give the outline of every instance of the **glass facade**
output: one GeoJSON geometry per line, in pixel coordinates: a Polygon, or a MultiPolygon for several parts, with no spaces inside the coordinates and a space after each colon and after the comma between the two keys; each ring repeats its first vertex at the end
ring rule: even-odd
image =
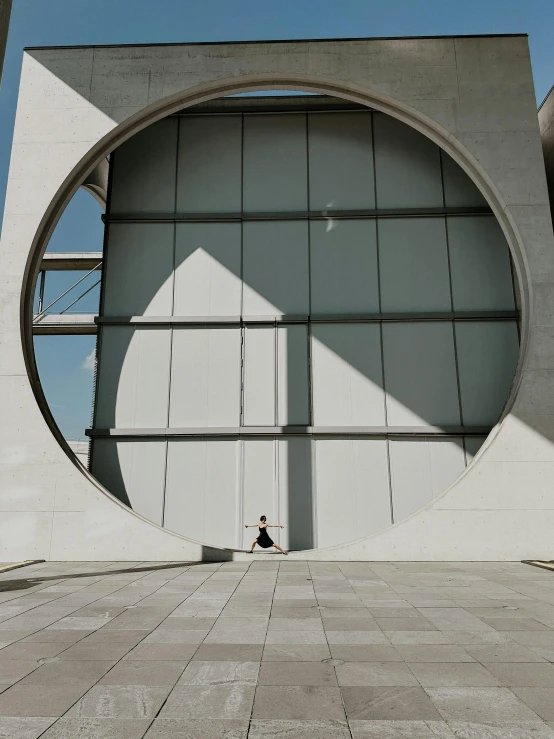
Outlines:
{"type": "Polygon", "coordinates": [[[279,543],[295,549],[336,545],[380,531],[428,503],[458,477],[500,415],[510,389],[519,351],[516,303],[509,251],[500,228],[477,189],[455,163],[422,135],[384,114],[352,109],[340,111],[179,115],[163,120],[130,139],[113,155],[99,333],[99,361],[91,469],[101,482],[134,509],[159,524],[207,544],[245,548],[244,523],[254,523],[262,513],[286,526],[279,543]]]}

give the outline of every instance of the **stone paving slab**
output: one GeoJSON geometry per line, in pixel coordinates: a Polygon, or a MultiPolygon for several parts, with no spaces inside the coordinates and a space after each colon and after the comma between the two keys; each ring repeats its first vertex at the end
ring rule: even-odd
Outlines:
{"type": "Polygon", "coordinates": [[[0,573],[0,739],[330,739],[554,739],[554,573],[543,573],[520,563],[374,563],[291,562],[269,558],[263,561],[188,564],[178,563],[40,563],[21,570],[0,573]]]}

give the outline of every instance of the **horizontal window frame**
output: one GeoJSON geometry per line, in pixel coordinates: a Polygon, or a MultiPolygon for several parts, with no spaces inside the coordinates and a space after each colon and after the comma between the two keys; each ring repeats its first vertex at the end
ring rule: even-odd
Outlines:
{"type": "Polygon", "coordinates": [[[257,426],[211,427],[159,428],[132,428],[86,429],[85,434],[91,438],[125,438],[222,437],[232,437],[241,438],[282,436],[323,437],[347,437],[352,436],[388,439],[393,438],[485,436],[493,429],[489,426],[428,426],[376,426],[372,427],[346,426],[257,426]]]}
{"type": "Polygon", "coordinates": [[[245,316],[96,316],[94,320],[96,325],[113,326],[121,325],[148,326],[162,325],[173,326],[192,326],[196,325],[227,326],[299,324],[326,323],[340,324],[363,323],[389,323],[442,322],[462,321],[467,322],[514,321],[520,320],[520,313],[517,309],[505,311],[478,311],[399,313],[387,313],[344,315],[339,314],[319,315],[245,316]]]}
{"type": "Polygon", "coordinates": [[[389,218],[446,217],[459,216],[490,216],[494,215],[492,210],[486,206],[469,206],[436,207],[383,209],[336,210],[314,211],[309,210],[301,211],[247,212],[211,213],[134,213],[102,214],[103,223],[182,223],[241,222],[264,221],[314,220],[343,219],[355,220],[389,218]]]}

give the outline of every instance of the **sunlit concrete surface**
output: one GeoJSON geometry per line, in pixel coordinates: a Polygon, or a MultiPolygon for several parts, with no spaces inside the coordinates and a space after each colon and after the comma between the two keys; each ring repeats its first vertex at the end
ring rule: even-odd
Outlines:
{"type": "Polygon", "coordinates": [[[554,242],[527,40],[524,36],[412,39],[374,39],[132,47],[29,49],[24,56],[0,252],[0,406],[4,415],[0,435],[0,551],[4,560],[38,558],[65,560],[205,559],[223,556],[219,552],[164,530],[126,508],[84,473],[57,441],[36,400],[41,397],[29,350],[29,377],[21,338],[31,334],[31,321],[21,326],[21,297],[31,245],[50,203],[65,202],[86,175],[83,157],[92,170],[125,135],[189,103],[232,92],[278,87],[339,95],[393,115],[433,139],[453,156],[484,192],[510,243],[522,294],[522,355],[507,412],[469,468],[445,493],[406,520],[374,536],[337,547],[294,555],[310,560],[514,560],[552,557],[554,458],[554,242]]]}
{"type": "Polygon", "coordinates": [[[0,735],[20,739],[98,739],[105,736],[126,739],[275,739],[279,738],[362,739],[550,739],[554,734],[554,574],[519,563],[328,563],[267,560],[248,563],[187,563],[111,562],[47,563],[0,575],[0,735]]]}

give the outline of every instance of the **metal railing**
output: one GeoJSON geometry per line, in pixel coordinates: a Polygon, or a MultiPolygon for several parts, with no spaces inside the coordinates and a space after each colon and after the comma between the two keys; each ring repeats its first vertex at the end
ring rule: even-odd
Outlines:
{"type": "MultiPolygon", "coordinates": [[[[50,308],[56,304],[95,271],[101,267],[103,261],[101,261],[74,283],[47,306],[43,309],[45,281],[45,271],[41,269],[40,277],[38,301],[37,307],[38,311],[33,320],[33,324],[37,324],[50,308]]],[[[89,287],[74,300],[62,310],[59,312],[59,316],[65,313],[93,289],[100,284],[101,280],[100,278],[93,285],[89,287]]]]}

